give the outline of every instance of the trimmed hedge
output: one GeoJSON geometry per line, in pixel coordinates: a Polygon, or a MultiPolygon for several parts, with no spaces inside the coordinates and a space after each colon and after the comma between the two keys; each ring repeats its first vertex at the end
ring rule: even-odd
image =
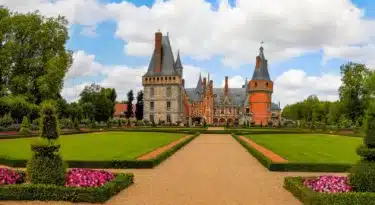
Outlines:
{"type": "Polygon", "coordinates": [[[270,171],[289,172],[287,171],[304,172],[346,172],[350,170],[355,164],[333,163],[320,163],[298,162],[275,163],[258,151],[239,138],[236,134],[231,134],[249,153],[253,156],[265,167],[270,171]]]}
{"type": "Polygon", "coordinates": [[[366,204],[367,205],[375,205],[375,193],[365,192],[358,192],[336,193],[322,193],[316,192],[307,187],[303,186],[303,177],[285,177],[284,180],[284,188],[290,192],[305,205],[362,205],[366,204]]]}
{"type": "MultiPolygon", "coordinates": [[[[197,133],[189,138],[178,144],[172,148],[162,153],[153,159],[149,160],[122,160],[100,161],[91,161],[69,160],[65,160],[69,167],[78,168],[99,168],[108,169],[113,168],[117,169],[132,168],[142,169],[143,168],[153,168],[159,164],[195,138],[200,135],[197,133]]],[[[6,158],[0,158],[0,164],[3,165],[13,167],[26,167],[27,160],[10,159],[6,158]]]]}
{"type": "Polygon", "coordinates": [[[134,175],[130,173],[124,174],[119,172],[113,180],[107,183],[100,187],[89,187],[85,188],[81,187],[69,187],[52,185],[34,184],[16,184],[0,186],[0,200],[29,200],[52,201],[63,201],[80,202],[101,203],[105,202],[122,190],[126,188],[132,184],[134,180],[134,175]]]}

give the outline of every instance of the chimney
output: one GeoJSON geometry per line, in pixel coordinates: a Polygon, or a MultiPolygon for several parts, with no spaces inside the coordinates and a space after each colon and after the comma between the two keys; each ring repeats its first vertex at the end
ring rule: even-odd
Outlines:
{"type": "Polygon", "coordinates": [[[185,87],[185,81],[186,80],[182,79],[182,86],[185,87]]]}
{"type": "Polygon", "coordinates": [[[257,56],[256,59],[256,68],[260,68],[261,60],[260,56],[257,56]]]}
{"type": "Polygon", "coordinates": [[[229,91],[228,86],[228,76],[225,76],[225,96],[227,96],[229,91]]]}
{"type": "Polygon", "coordinates": [[[161,72],[162,53],[162,33],[159,31],[155,33],[155,54],[154,58],[155,62],[154,72],[161,72]]]}
{"type": "Polygon", "coordinates": [[[209,85],[210,92],[213,97],[213,80],[210,80],[209,85]]]}
{"type": "Polygon", "coordinates": [[[205,91],[206,90],[207,80],[205,76],[203,79],[203,90],[205,91]]]}

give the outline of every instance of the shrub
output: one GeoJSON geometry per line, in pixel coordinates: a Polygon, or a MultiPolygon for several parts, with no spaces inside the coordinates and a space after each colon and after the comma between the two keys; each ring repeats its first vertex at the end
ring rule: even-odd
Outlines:
{"type": "Polygon", "coordinates": [[[5,127],[9,127],[13,122],[13,120],[11,116],[11,113],[8,113],[6,114],[2,117],[0,119],[0,126],[5,127]]]}
{"type": "Polygon", "coordinates": [[[363,192],[375,192],[375,119],[370,119],[372,120],[368,120],[368,127],[366,132],[366,136],[364,138],[364,145],[361,145],[357,150],[357,154],[361,156],[362,159],[354,166],[350,172],[349,176],[349,180],[350,184],[353,188],[353,190],[363,192]]]}
{"type": "Polygon", "coordinates": [[[80,126],[79,122],[77,118],[75,118],[74,121],[74,126],[75,130],[79,131],[80,130],[80,126]]]}
{"type": "Polygon", "coordinates": [[[18,132],[20,130],[21,126],[20,124],[11,124],[11,125],[7,127],[7,131],[17,131],[18,132]]]}
{"type": "Polygon", "coordinates": [[[73,128],[73,123],[71,119],[72,118],[63,118],[61,119],[59,125],[60,123],[60,128],[65,129],[69,129],[73,128]]]}
{"type": "Polygon", "coordinates": [[[36,184],[52,184],[62,186],[65,184],[66,174],[65,169],[66,171],[67,165],[63,161],[60,155],[56,153],[59,149],[59,145],[56,145],[48,143],[46,144],[33,144],[32,147],[33,154],[31,159],[28,161],[26,169],[27,180],[31,183],[36,184]]]}
{"type": "Polygon", "coordinates": [[[25,116],[24,116],[21,126],[20,132],[23,134],[29,134],[31,133],[30,128],[30,124],[28,118],[25,116]]]}
{"type": "Polygon", "coordinates": [[[52,103],[46,102],[42,103],[41,120],[40,131],[41,129],[41,137],[50,140],[57,139],[59,136],[59,131],[58,120],[56,114],[56,110],[52,103]]]}

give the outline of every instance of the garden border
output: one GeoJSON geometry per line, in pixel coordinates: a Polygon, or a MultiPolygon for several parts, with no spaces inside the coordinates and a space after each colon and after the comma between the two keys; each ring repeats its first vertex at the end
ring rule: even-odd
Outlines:
{"type": "MultiPolygon", "coordinates": [[[[16,184],[0,186],[0,200],[18,200],[16,201],[25,200],[55,201],[85,202],[96,203],[104,203],[116,194],[130,186],[134,181],[134,175],[131,173],[118,173],[114,172],[117,176],[111,181],[106,183],[100,187],[69,187],[53,185],[35,184],[16,184]]],[[[24,175],[25,172],[21,171],[16,171],[24,175]]]]}
{"type": "Polygon", "coordinates": [[[270,171],[288,172],[292,171],[299,172],[346,172],[355,164],[324,163],[320,163],[298,162],[285,162],[287,163],[274,162],[270,159],[244,141],[239,138],[236,134],[232,133],[232,136],[253,156],[266,168],[270,171]]]}
{"type": "MultiPolygon", "coordinates": [[[[156,167],[158,165],[176,152],[201,134],[198,132],[193,135],[185,140],[176,145],[155,157],[155,158],[148,160],[123,160],[101,161],[89,161],[67,160],[65,161],[70,168],[77,168],[108,169],[112,168],[117,169],[124,169],[128,168],[143,169],[147,169],[156,167]]],[[[0,158],[0,165],[3,165],[15,168],[22,168],[26,167],[27,160],[19,160],[3,158],[0,158]]]]}
{"type": "Polygon", "coordinates": [[[329,205],[333,204],[338,205],[364,205],[362,204],[371,205],[375,205],[375,193],[368,193],[364,192],[362,193],[358,192],[336,193],[322,193],[316,192],[309,188],[303,185],[303,179],[307,177],[303,177],[297,176],[299,177],[284,177],[284,188],[294,195],[298,199],[305,205],[329,205]]]}

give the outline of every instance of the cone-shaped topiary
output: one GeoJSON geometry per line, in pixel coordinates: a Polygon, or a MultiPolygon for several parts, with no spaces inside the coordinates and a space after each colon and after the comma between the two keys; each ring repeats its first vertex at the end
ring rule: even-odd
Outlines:
{"type": "Polygon", "coordinates": [[[50,140],[57,139],[59,136],[59,130],[58,119],[56,115],[56,110],[53,103],[49,102],[43,102],[41,106],[41,126],[40,124],[41,136],[42,138],[46,138],[50,140]]]}
{"type": "Polygon", "coordinates": [[[25,116],[24,115],[22,122],[20,132],[23,134],[29,134],[31,133],[30,128],[30,124],[28,118],[25,116]]]}
{"type": "Polygon", "coordinates": [[[79,122],[77,118],[74,118],[74,122],[73,125],[74,123],[74,127],[78,132],[80,130],[80,126],[79,122]]]}
{"type": "Polygon", "coordinates": [[[349,184],[350,184],[354,191],[363,192],[375,192],[375,122],[374,118],[369,118],[367,122],[368,122],[368,126],[364,140],[364,144],[359,146],[357,149],[357,154],[361,156],[361,160],[353,167],[348,176],[349,180],[349,184]]]}
{"type": "Polygon", "coordinates": [[[41,129],[42,131],[41,136],[42,140],[36,144],[32,144],[31,147],[33,153],[32,158],[28,161],[27,165],[27,169],[26,173],[27,179],[30,183],[39,184],[51,184],[64,186],[66,178],[66,173],[65,171],[67,167],[58,152],[60,145],[54,141],[59,138],[58,121],[53,103],[47,102],[42,104],[41,115],[41,129]]]}

